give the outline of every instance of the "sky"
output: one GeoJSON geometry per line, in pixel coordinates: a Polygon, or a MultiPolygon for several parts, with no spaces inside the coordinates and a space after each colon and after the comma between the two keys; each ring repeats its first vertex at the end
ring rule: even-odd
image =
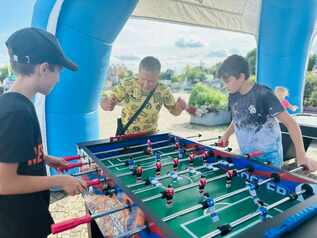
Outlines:
{"type": "MultiPolygon", "coordinates": [[[[113,44],[111,62],[115,64],[122,63],[135,72],[139,62],[144,56],[151,55],[160,59],[163,70],[170,69],[180,71],[187,65],[195,66],[200,65],[210,66],[222,60],[227,56],[231,54],[240,54],[245,56],[248,52],[256,47],[256,42],[254,36],[233,32],[174,24],[134,19],[130,19],[122,30],[113,44]]],[[[0,65],[7,63],[8,59],[4,43],[10,34],[16,30],[23,27],[30,26],[32,15],[33,6],[36,0],[0,0],[1,11],[0,26],[0,65]]],[[[313,46],[313,52],[317,51],[316,40],[313,46]]]]}

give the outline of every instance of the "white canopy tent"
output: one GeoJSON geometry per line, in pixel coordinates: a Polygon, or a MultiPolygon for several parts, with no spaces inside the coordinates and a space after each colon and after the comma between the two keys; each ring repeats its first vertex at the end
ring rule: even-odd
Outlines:
{"type": "Polygon", "coordinates": [[[171,22],[181,24],[185,24],[211,28],[247,33],[257,35],[259,18],[261,6],[261,0],[184,0],[140,0],[136,8],[133,13],[133,17],[140,17],[146,19],[150,19],[171,22]]]}

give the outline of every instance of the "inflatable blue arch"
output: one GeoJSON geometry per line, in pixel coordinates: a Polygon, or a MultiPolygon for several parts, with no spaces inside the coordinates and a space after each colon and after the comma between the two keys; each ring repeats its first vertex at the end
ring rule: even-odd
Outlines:
{"type": "MultiPolygon", "coordinates": [[[[70,72],[66,70],[62,73],[60,82],[51,94],[45,100],[45,116],[47,147],[49,153],[57,156],[62,155],[74,154],[76,150],[75,143],[85,141],[99,139],[99,128],[98,107],[101,91],[103,86],[113,42],[135,8],[139,0],[59,0],[38,0],[35,5],[32,22],[32,26],[48,29],[57,35],[67,55],[79,64],[79,71],[75,73],[70,72]]],[[[304,83],[304,74],[311,43],[313,37],[317,10],[317,0],[310,0],[264,0],[261,5],[257,38],[257,79],[259,83],[264,84],[273,88],[278,85],[286,86],[292,95],[291,103],[302,106],[304,83]]]]}

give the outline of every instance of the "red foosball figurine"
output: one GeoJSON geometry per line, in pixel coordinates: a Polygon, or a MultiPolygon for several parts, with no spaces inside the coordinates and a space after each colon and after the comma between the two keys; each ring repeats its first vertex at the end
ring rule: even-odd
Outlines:
{"type": "Polygon", "coordinates": [[[193,152],[191,152],[188,157],[190,167],[191,166],[193,166],[194,160],[194,156],[195,156],[193,152]]]}
{"type": "Polygon", "coordinates": [[[204,151],[201,155],[203,159],[204,162],[207,163],[207,160],[209,156],[209,152],[208,151],[204,151]]]}
{"type": "Polygon", "coordinates": [[[178,149],[180,148],[180,144],[179,141],[176,141],[175,145],[175,149],[179,150],[178,149]]]}
{"type": "Polygon", "coordinates": [[[141,175],[142,177],[143,170],[141,166],[142,165],[138,165],[136,169],[136,175],[138,183],[140,180],[141,182],[141,175]]]}
{"type": "Polygon", "coordinates": [[[145,151],[146,156],[147,155],[151,155],[153,151],[152,144],[151,140],[149,138],[147,141],[147,147],[145,151]]]}
{"type": "Polygon", "coordinates": [[[207,183],[207,180],[204,175],[201,175],[201,177],[199,181],[199,189],[201,195],[204,191],[205,187],[207,183]]]}
{"type": "Polygon", "coordinates": [[[159,159],[156,163],[156,176],[160,176],[161,168],[162,168],[162,164],[160,160],[159,159]]]}
{"type": "Polygon", "coordinates": [[[178,163],[179,165],[179,159],[178,158],[174,158],[173,161],[173,167],[174,171],[177,171],[178,163]]]}
{"type": "Polygon", "coordinates": [[[167,206],[171,206],[173,203],[173,197],[175,193],[173,188],[172,185],[168,185],[168,187],[165,191],[166,204],[167,206]]]}
{"type": "Polygon", "coordinates": [[[226,176],[226,188],[230,188],[232,183],[232,179],[236,174],[236,170],[230,169],[228,171],[227,169],[226,176]]]}

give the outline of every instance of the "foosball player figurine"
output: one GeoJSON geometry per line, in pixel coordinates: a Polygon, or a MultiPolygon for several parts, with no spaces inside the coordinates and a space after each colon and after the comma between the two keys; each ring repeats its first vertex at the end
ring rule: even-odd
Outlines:
{"type": "Polygon", "coordinates": [[[159,152],[158,151],[154,152],[155,157],[154,155],[155,161],[157,161],[161,160],[161,156],[159,152]]]}
{"type": "Polygon", "coordinates": [[[166,206],[168,207],[172,206],[173,202],[173,198],[175,193],[174,190],[174,189],[170,183],[164,192],[162,192],[162,198],[165,198],[166,200],[166,206]]]}
{"type": "Polygon", "coordinates": [[[178,151],[178,159],[183,159],[185,154],[185,150],[183,148],[179,148],[178,151]]]}
{"type": "Polygon", "coordinates": [[[127,160],[126,165],[128,165],[128,166],[131,172],[132,171],[133,171],[135,166],[135,162],[132,156],[130,158],[129,156],[128,162],[127,160]]]}
{"type": "Polygon", "coordinates": [[[142,175],[143,171],[143,170],[140,164],[138,164],[137,169],[136,167],[135,173],[137,181],[138,182],[142,181],[141,180],[142,175]]]}
{"type": "Polygon", "coordinates": [[[230,188],[232,184],[232,179],[236,174],[236,170],[230,169],[226,171],[226,188],[230,188]]]}
{"type": "Polygon", "coordinates": [[[265,221],[267,219],[267,215],[268,211],[266,207],[264,206],[260,206],[258,209],[259,213],[260,211],[260,216],[261,222],[265,221]]]}
{"type": "Polygon", "coordinates": [[[207,183],[207,180],[204,175],[201,175],[201,177],[199,181],[199,190],[200,194],[203,194],[205,187],[207,183]]]}
{"type": "Polygon", "coordinates": [[[178,149],[180,148],[180,144],[178,140],[175,139],[176,143],[175,141],[175,148],[178,149]]]}
{"type": "Polygon", "coordinates": [[[145,152],[146,155],[151,155],[153,151],[152,144],[151,140],[149,138],[147,141],[147,146],[145,152]]]}
{"type": "Polygon", "coordinates": [[[191,152],[188,157],[190,167],[191,166],[193,166],[194,162],[194,156],[195,156],[193,152],[191,152]]]}
{"type": "Polygon", "coordinates": [[[213,223],[219,221],[219,217],[217,213],[216,212],[215,207],[215,203],[214,199],[210,197],[209,193],[205,192],[207,193],[204,193],[204,198],[202,202],[201,202],[203,210],[204,209],[208,209],[208,211],[210,214],[211,219],[213,223]]]}
{"type": "Polygon", "coordinates": [[[207,163],[207,160],[209,156],[209,152],[208,151],[204,151],[201,155],[204,162],[205,163],[207,163]]]}
{"type": "Polygon", "coordinates": [[[156,164],[156,176],[160,176],[161,172],[162,164],[160,160],[157,160],[155,166],[156,164]]]}
{"type": "Polygon", "coordinates": [[[245,181],[245,182],[248,188],[249,193],[253,200],[256,205],[260,207],[264,206],[264,203],[257,197],[257,193],[256,191],[258,187],[258,185],[248,180],[245,181]]]}
{"type": "Polygon", "coordinates": [[[179,159],[178,158],[174,158],[173,161],[173,170],[176,171],[177,171],[177,168],[179,164],[179,159]]]}

